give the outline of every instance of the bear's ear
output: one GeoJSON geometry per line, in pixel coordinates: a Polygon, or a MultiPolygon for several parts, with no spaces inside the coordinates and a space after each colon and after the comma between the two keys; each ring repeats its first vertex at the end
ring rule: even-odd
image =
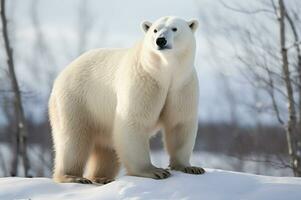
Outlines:
{"type": "Polygon", "coordinates": [[[195,32],[198,27],[198,23],[199,24],[197,20],[195,19],[191,19],[193,20],[188,21],[188,25],[191,29],[193,33],[195,32]]]}
{"type": "Polygon", "coordinates": [[[152,23],[148,21],[145,21],[141,23],[141,27],[144,32],[147,32],[150,27],[151,27],[152,23]]]}

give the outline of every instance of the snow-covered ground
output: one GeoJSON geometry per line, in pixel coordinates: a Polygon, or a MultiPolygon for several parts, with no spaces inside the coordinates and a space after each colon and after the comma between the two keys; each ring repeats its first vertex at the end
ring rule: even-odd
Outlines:
{"type": "Polygon", "coordinates": [[[288,177],[274,177],[262,176],[212,169],[205,169],[208,171],[203,175],[189,175],[178,172],[173,172],[170,178],[163,180],[156,180],[145,178],[123,176],[111,183],[104,185],[87,185],[71,183],[60,184],[54,183],[50,178],[0,178],[0,199],[3,200],[43,200],[66,200],[70,199],[97,200],[101,199],[106,200],[123,199],[131,200],[166,199],[179,200],[177,199],[194,200],[238,200],[242,199],[247,200],[301,200],[301,179],[288,177]]]}
{"type": "MultiPolygon", "coordinates": [[[[218,199],[233,200],[242,199],[249,200],[253,199],[259,200],[263,199],[272,200],[301,200],[301,178],[283,177],[274,177],[253,175],[244,173],[232,172],[234,169],[254,173],[261,173],[282,176],[290,175],[291,171],[282,169],[272,168],[257,162],[245,160],[243,161],[237,158],[205,152],[195,152],[191,160],[194,165],[205,167],[208,171],[203,175],[189,175],[173,171],[171,177],[165,180],[156,180],[136,177],[124,176],[124,171],[123,169],[116,181],[103,186],[95,185],[69,184],[59,184],[55,183],[49,178],[14,178],[10,177],[0,178],[0,200],[29,200],[47,199],[51,200],[68,199],[102,199],[106,200],[115,199],[147,199],[184,199],[186,200],[191,199],[220,200],[218,199]],[[217,168],[221,168],[229,171],[217,170],[217,168]]],[[[50,176],[50,168],[44,167],[40,168],[44,162],[50,162],[51,158],[46,152],[42,155],[39,148],[30,148],[29,153],[33,172],[41,170],[45,176],[50,176]]],[[[153,151],[151,154],[152,162],[159,167],[167,167],[168,163],[168,157],[166,153],[162,151],[153,151]]],[[[10,151],[4,145],[0,145],[5,164],[9,164],[10,151]]]]}
{"type": "MultiPolygon", "coordinates": [[[[253,156],[245,157],[241,159],[231,156],[213,153],[202,151],[198,152],[194,152],[191,160],[193,164],[207,168],[216,168],[225,170],[245,172],[256,174],[276,176],[293,176],[291,169],[275,165],[276,164],[272,165],[267,162],[261,162],[265,160],[265,157],[261,156],[251,157],[253,156]],[[262,161],[255,161],[260,160],[262,161]]],[[[31,165],[30,175],[35,176],[42,176],[51,177],[51,164],[52,166],[50,151],[43,151],[39,146],[35,145],[31,145],[28,150],[29,158],[31,165]]],[[[8,176],[11,163],[12,155],[10,148],[7,144],[0,143],[0,177],[4,176],[8,176]]],[[[167,167],[169,158],[165,151],[152,151],[151,154],[152,161],[156,166],[161,167],[167,167]]],[[[277,158],[273,157],[268,158],[276,163],[281,162],[277,158]]],[[[21,166],[18,170],[22,172],[21,166]]]]}

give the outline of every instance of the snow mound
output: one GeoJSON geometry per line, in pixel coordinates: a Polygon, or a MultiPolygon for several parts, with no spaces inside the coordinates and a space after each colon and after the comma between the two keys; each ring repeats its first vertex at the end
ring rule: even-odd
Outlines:
{"type": "Polygon", "coordinates": [[[24,178],[12,177],[0,178],[0,199],[3,200],[30,200],[66,200],[70,199],[97,200],[102,199],[106,200],[123,199],[130,200],[165,199],[179,200],[177,199],[194,200],[202,199],[207,200],[236,200],[240,199],[251,200],[301,200],[301,179],[289,177],[273,177],[263,176],[212,169],[206,169],[207,173],[203,175],[190,175],[173,171],[170,178],[163,180],[156,180],[145,178],[124,176],[111,183],[104,185],[87,185],[71,183],[60,184],[54,183],[50,178],[24,178]]]}

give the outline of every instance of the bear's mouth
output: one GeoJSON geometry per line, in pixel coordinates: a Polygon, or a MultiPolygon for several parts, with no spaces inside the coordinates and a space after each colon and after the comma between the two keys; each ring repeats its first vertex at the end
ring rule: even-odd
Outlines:
{"type": "Polygon", "coordinates": [[[159,51],[164,50],[168,50],[173,49],[169,46],[165,46],[163,47],[158,47],[158,50],[161,50],[159,51]]]}

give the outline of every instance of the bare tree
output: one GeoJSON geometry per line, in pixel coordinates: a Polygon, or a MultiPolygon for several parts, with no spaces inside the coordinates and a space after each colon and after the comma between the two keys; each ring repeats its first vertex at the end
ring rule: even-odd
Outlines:
{"type": "MultiPolygon", "coordinates": [[[[14,109],[17,125],[17,144],[16,155],[20,154],[23,163],[24,175],[28,177],[29,164],[27,154],[27,145],[26,147],[27,141],[27,130],[23,107],[22,102],[21,94],[16,75],[13,57],[13,51],[10,45],[10,42],[8,34],[7,26],[7,22],[5,10],[5,0],[1,0],[1,13],[2,31],[5,47],[6,54],[7,58],[7,62],[10,80],[11,80],[11,85],[14,92],[14,109]]],[[[11,175],[17,175],[17,166],[18,164],[17,159],[15,163],[14,161],[14,166],[12,167],[13,171],[12,170],[11,175]]]]}
{"type": "Polygon", "coordinates": [[[288,52],[287,54],[288,49],[286,46],[286,25],[285,20],[288,15],[283,0],[278,0],[279,6],[279,12],[276,12],[277,15],[279,13],[278,19],[279,23],[280,37],[280,43],[282,59],[282,66],[287,93],[288,111],[289,115],[287,123],[287,136],[289,152],[292,160],[292,165],[294,172],[295,176],[301,176],[301,154],[300,156],[301,150],[301,133],[298,133],[297,128],[297,118],[296,113],[294,93],[293,86],[289,65],[288,56],[288,52]]]}
{"type": "Polygon", "coordinates": [[[290,12],[294,16],[300,17],[300,14],[292,9],[288,10],[283,0],[277,0],[277,3],[273,0],[258,3],[261,7],[253,9],[245,9],[242,7],[233,7],[221,1],[222,5],[228,9],[237,12],[247,15],[252,15],[252,23],[248,24],[248,28],[244,25],[240,27],[237,25],[235,30],[240,40],[240,52],[236,53],[235,57],[240,64],[249,70],[242,70],[246,79],[255,87],[259,90],[264,90],[270,98],[270,107],[280,124],[285,128],[287,138],[288,150],[291,161],[290,167],[292,169],[295,176],[301,176],[301,119],[301,72],[301,64],[300,43],[297,28],[301,24],[295,22],[292,18],[290,12]],[[279,31],[273,38],[274,31],[269,29],[271,27],[278,27],[279,31]],[[263,24],[265,20],[272,20],[269,25],[263,24]],[[254,18],[254,15],[260,15],[262,18],[254,18]],[[290,28],[292,34],[288,31],[287,24],[290,28]],[[296,65],[292,60],[297,60],[296,65]],[[288,43],[294,41],[292,45],[288,43]],[[288,106],[284,110],[284,105],[288,106]]]}
{"type": "Polygon", "coordinates": [[[284,11],[283,15],[284,14],[292,31],[294,39],[294,42],[293,47],[294,47],[297,54],[297,65],[296,65],[298,77],[296,78],[300,80],[298,82],[298,86],[297,86],[299,91],[298,96],[299,101],[298,104],[299,104],[298,106],[299,118],[298,131],[301,132],[301,51],[300,47],[301,43],[298,31],[297,30],[297,23],[294,21],[292,16],[298,16],[298,13],[293,10],[292,11],[291,10],[292,14],[291,16],[290,13],[286,11],[285,5],[282,2],[282,4],[284,11]]]}

